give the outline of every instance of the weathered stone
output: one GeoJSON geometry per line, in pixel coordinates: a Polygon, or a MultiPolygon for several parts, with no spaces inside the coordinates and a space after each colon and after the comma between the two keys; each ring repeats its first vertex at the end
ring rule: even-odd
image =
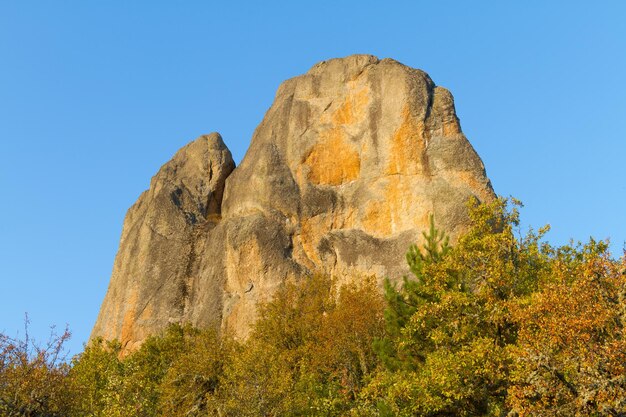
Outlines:
{"type": "Polygon", "coordinates": [[[456,239],[468,225],[466,202],[472,195],[483,201],[495,196],[480,159],[462,133],[450,92],[434,84],[427,74],[389,59],[380,60],[367,54],[320,62],[304,75],[287,80],[279,87],[274,103],[255,132],[249,150],[240,165],[223,181],[233,168],[231,156],[220,141],[220,150],[206,155],[214,170],[179,169],[186,147],[155,176],[150,189],[129,212],[108,293],[93,334],[119,338],[130,348],[170,322],[187,321],[200,326],[218,325],[244,338],[256,316],[256,303],[269,299],[282,281],[321,271],[345,281],[371,275],[396,279],[407,271],[404,255],[410,243],[420,240],[432,212],[439,226],[456,239]],[[214,198],[196,210],[209,188],[214,198]]]}
{"type": "Polygon", "coordinates": [[[196,261],[197,231],[208,230],[219,220],[225,180],[235,167],[230,151],[226,147],[219,134],[213,133],[199,138],[182,148],[152,179],[149,190],[143,193],[127,213],[108,291],[92,334],[107,339],[118,338],[127,349],[131,349],[148,336],[160,330],[170,322],[181,322],[188,315],[189,277],[196,261]]]}

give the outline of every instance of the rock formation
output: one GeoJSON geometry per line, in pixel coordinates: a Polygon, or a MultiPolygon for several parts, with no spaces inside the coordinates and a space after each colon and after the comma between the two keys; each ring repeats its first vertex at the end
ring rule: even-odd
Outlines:
{"type": "Polygon", "coordinates": [[[345,280],[368,276],[399,278],[407,272],[403,256],[410,244],[421,239],[421,232],[427,228],[429,214],[434,212],[437,224],[455,239],[468,225],[466,202],[472,195],[483,201],[493,198],[493,191],[480,158],[462,133],[450,92],[434,84],[427,74],[392,60],[365,55],[357,55],[318,63],[305,74],[285,81],[279,88],[274,102],[255,132],[249,150],[236,170],[231,155],[218,134],[203,136],[180,150],[171,161],[165,164],[127,214],[111,282],[91,337],[119,338],[126,350],[136,348],[146,337],[173,322],[189,322],[197,326],[220,326],[244,338],[256,316],[256,303],[270,299],[275,289],[287,279],[306,279],[307,274],[321,272],[345,280]]]}

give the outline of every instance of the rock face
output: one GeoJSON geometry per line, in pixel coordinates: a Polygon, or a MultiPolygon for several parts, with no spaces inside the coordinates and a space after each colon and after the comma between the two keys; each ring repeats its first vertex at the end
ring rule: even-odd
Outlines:
{"type": "Polygon", "coordinates": [[[230,151],[226,147],[219,134],[214,133],[200,138],[182,148],[152,179],[149,190],[145,191],[127,213],[109,287],[92,335],[123,341],[126,349],[131,349],[149,335],[159,331],[170,322],[184,321],[189,309],[189,282],[197,254],[196,248],[206,234],[219,220],[225,180],[235,167],[230,151]]]}
{"type": "Polygon", "coordinates": [[[255,132],[248,152],[237,169],[219,134],[205,135],[180,150],[154,177],[150,187],[127,214],[109,289],[91,337],[118,338],[127,349],[134,349],[147,336],[174,322],[189,322],[198,326],[220,326],[244,338],[256,316],[256,303],[270,299],[276,288],[287,279],[305,279],[307,274],[321,272],[346,280],[369,276],[399,278],[407,272],[403,256],[410,244],[421,239],[421,232],[427,228],[429,213],[434,213],[439,227],[456,239],[468,224],[466,202],[472,195],[482,201],[495,197],[481,160],[462,133],[450,92],[435,85],[426,73],[390,60],[362,54],[319,63],[305,74],[286,81],[279,87],[274,103],[255,132]]]}

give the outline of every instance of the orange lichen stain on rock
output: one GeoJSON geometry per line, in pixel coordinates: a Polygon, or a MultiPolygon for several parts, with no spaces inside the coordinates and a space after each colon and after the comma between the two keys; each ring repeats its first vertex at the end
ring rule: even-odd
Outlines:
{"type": "Polygon", "coordinates": [[[320,134],[320,141],[314,145],[305,157],[303,162],[309,169],[308,180],[317,185],[338,185],[355,180],[359,177],[361,160],[359,154],[349,142],[344,138],[345,134],[341,128],[333,128],[320,134]]]}
{"type": "Polygon", "coordinates": [[[361,161],[359,153],[349,141],[348,136],[344,128],[361,122],[367,118],[367,107],[370,102],[369,88],[366,86],[358,88],[356,81],[349,81],[348,86],[348,93],[342,103],[332,112],[324,112],[320,117],[320,123],[328,127],[319,133],[319,141],[309,151],[303,160],[303,164],[309,167],[308,180],[317,185],[338,185],[355,180],[360,176],[361,161]]]}
{"type": "Polygon", "coordinates": [[[417,217],[412,215],[408,217],[407,213],[412,213],[418,207],[419,203],[416,196],[412,192],[410,184],[399,177],[390,177],[381,199],[370,202],[365,208],[363,216],[361,218],[361,227],[368,233],[377,237],[388,237],[393,235],[415,227],[423,223],[426,224],[426,220],[417,217]]]}
{"type": "Polygon", "coordinates": [[[122,322],[122,326],[121,331],[120,340],[122,347],[126,347],[126,346],[134,337],[135,323],[138,294],[136,289],[132,289],[130,294],[128,298],[125,303],[126,307],[124,315],[122,322]]]}
{"type": "Polygon", "coordinates": [[[350,125],[357,123],[365,119],[366,115],[366,109],[370,101],[369,92],[368,88],[364,87],[356,91],[351,91],[347,96],[345,100],[332,114],[331,121],[335,126],[350,125]]]}
{"type": "Polygon", "coordinates": [[[379,237],[383,237],[391,235],[391,210],[386,201],[372,201],[368,204],[365,210],[365,214],[362,219],[361,223],[365,231],[370,234],[379,237]]]}
{"type": "Polygon", "coordinates": [[[400,125],[394,133],[391,139],[391,146],[388,164],[386,170],[386,174],[393,175],[397,174],[412,175],[420,173],[424,171],[424,167],[421,167],[422,155],[425,149],[425,141],[424,137],[425,127],[423,122],[417,120],[411,113],[408,105],[405,105],[402,111],[402,121],[400,125]]]}

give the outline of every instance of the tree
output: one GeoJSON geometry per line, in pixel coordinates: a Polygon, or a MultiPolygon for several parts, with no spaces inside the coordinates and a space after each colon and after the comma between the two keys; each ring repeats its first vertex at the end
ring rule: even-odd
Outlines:
{"type": "Polygon", "coordinates": [[[239,342],[214,330],[175,325],[145,341],[139,350],[122,358],[119,342],[93,341],[67,365],[62,348],[70,333],[54,334],[43,347],[29,339],[27,328],[24,341],[0,335],[0,416],[144,417],[169,416],[445,416],[626,416],[626,255],[620,260],[612,259],[607,242],[590,239],[589,243],[554,248],[543,241],[547,227],[521,235],[519,225],[518,201],[499,199],[487,204],[470,203],[471,228],[451,247],[432,217],[422,245],[410,247],[406,258],[412,275],[398,289],[386,281],[384,299],[374,278],[354,278],[350,284],[340,286],[329,276],[317,275],[284,282],[270,301],[259,306],[259,317],[247,340],[239,342]]]}
{"type": "Polygon", "coordinates": [[[483,206],[474,201],[470,202],[471,227],[452,249],[448,246],[443,234],[435,229],[432,219],[430,231],[424,235],[426,242],[418,252],[413,246],[407,256],[414,279],[404,279],[404,286],[397,291],[388,285],[386,293],[389,307],[386,312],[388,337],[376,347],[387,369],[380,372],[364,392],[362,399],[383,414],[432,416],[451,415],[459,416],[500,415],[505,411],[511,359],[508,348],[516,342],[516,323],[511,319],[510,306],[517,298],[532,292],[545,269],[549,250],[539,243],[546,229],[519,239],[515,235],[519,222],[516,202],[499,199],[483,206]]]}
{"type": "Polygon", "coordinates": [[[111,404],[119,402],[120,386],[124,376],[124,366],[120,358],[121,346],[117,341],[105,342],[101,339],[94,339],[84,349],[84,351],[72,359],[72,367],[69,373],[69,382],[71,389],[73,415],[84,416],[103,417],[108,416],[112,408],[111,404]]]}
{"type": "Polygon", "coordinates": [[[160,404],[159,410],[162,415],[170,417],[183,416],[189,417],[211,415],[217,415],[220,409],[220,405],[216,395],[223,378],[224,368],[232,359],[235,347],[234,341],[228,336],[220,336],[214,328],[193,331],[189,331],[190,336],[183,351],[179,352],[169,368],[162,382],[160,404]]]}
{"type": "Polygon", "coordinates": [[[30,338],[28,329],[29,321],[26,315],[24,339],[14,338],[0,333],[0,415],[10,417],[51,417],[67,415],[70,407],[68,403],[68,389],[66,377],[69,367],[65,361],[67,353],[64,346],[71,335],[67,327],[62,334],[57,334],[53,326],[49,339],[42,346],[30,338]]]}
{"type": "Polygon", "coordinates": [[[626,305],[626,277],[619,271],[623,264],[611,259],[606,242],[596,242],[592,238],[588,244],[576,247],[566,246],[557,250],[548,277],[539,290],[514,307],[513,317],[519,327],[518,342],[513,348],[514,365],[508,403],[518,416],[626,416],[626,341],[624,337],[626,305]]]}
{"type": "Polygon", "coordinates": [[[345,415],[354,404],[355,399],[378,363],[372,348],[374,338],[383,336],[383,302],[373,280],[368,279],[337,289],[332,279],[321,274],[286,283],[278,290],[271,301],[260,307],[258,320],[248,340],[238,348],[231,363],[226,366],[224,380],[218,392],[223,404],[223,416],[284,416],[317,415],[336,416],[345,415]]]}
{"type": "Polygon", "coordinates": [[[70,378],[74,403],[74,414],[81,416],[125,417],[130,416],[160,416],[159,404],[163,380],[172,364],[185,348],[190,335],[194,335],[197,331],[188,326],[171,325],[163,333],[149,337],[142,345],[140,349],[124,357],[121,356],[121,347],[118,341],[103,342],[100,338],[92,341],[81,355],[74,358],[70,378]]]}
{"type": "Polygon", "coordinates": [[[397,289],[387,277],[384,281],[384,292],[387,305],[385,311],[386,333],[385,337],[375,342],[375,348],[381,359],[388,369],[395,370],[402,368],[407,369],[414,369],[417,365],[413,359],[419,359],[417,356],[403,352],[403,345],[398,342],[403,330],[411,318],[423,304],[432,297],[428,293],[430,287],[427,283],[428,277],[425,272],[431,265],[442,261],[451,249],[448,236],[443,232],[436,229],[434,215],[430,214],[429,220],[430,227],[428,233],[422,232],[424,242],[421,247],[416,244],[411,245],[406,255],[406,259],[413,278],[403,277],[401,288],[397,289]]]}

